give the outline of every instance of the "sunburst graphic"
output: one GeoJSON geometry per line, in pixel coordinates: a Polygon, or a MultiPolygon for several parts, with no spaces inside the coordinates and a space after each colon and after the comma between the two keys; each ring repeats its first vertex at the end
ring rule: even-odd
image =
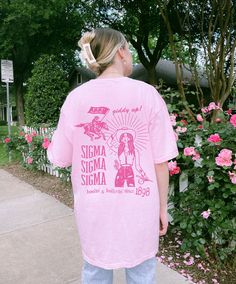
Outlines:
{"type": "MultiPolygon", "coordinates": [[[[139,120],[137,116],[137,114],[131,112],[127,113],[124,113],[120,112],[122,113],[117,113],[112,117],[107,117],[104,119],[108,125],[109,130],[107,131],[106,132],[106,140],[113,135],[113,136],[119,132],[127,132],[125,131],[131,132],[134,138],[134,142],[135,148],[141,151],[145,149],[148,141],[148,136],[149,136],[148,132],[147,125],[139,120]]],[[[119,142],[116,136],[116,141],[115,141],[117,145],[113,145],[118,147],[119,143],[119,142]]]]}

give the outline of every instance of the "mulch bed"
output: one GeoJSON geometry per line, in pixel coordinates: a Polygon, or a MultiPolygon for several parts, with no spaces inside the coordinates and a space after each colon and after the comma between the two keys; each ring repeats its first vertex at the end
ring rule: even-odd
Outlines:
{"type": "MultiPolygon", "coordinates": [[[[182,252],[180,248],[181,244],[181,236],[172,234],[170,228],[166,236],[160,238],[160,250],[157,256],[158,260],[173,269],[177,271],[187,278],[190,283],[199,284],[212,284],[210,283],[219,284],[236,284],[236,274],[232,268],[232,267],[221,267],[216,264],[215,260],[211,259],[204,260],[198,255],[191,255],[190,253],[182,252]]],[[[71,185],[71,183],[62,181],[60,179],[43,172],[37,171],[31,171],[24,168],[18,163],[13,163],[2,167],[2,168],[22,180],[30,184],[39,190],[52,196],[69,207],[73,209],[73,195],[71,185]]]]}
{"type": "Polygon", "coordinates": [[[34,171],[25,169],[25,168],[18,163],[13,163],[7,165],[3,167],[2,168],[18,178],[30,184],[39,190],[54,197],[66,205],[71,208],[73,208],[73,195],[71,185],[71,183],[63,181],[60,179],[54,176],[52,176],[42,171],[34,171]]]}

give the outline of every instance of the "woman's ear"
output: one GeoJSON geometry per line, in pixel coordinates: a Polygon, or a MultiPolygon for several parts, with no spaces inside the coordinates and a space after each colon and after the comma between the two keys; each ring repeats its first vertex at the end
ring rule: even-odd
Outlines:
{"type": "Polygon", "coordinates": [[[120,47],[117,51],[117,53],[122,60],[124,59],[125,55],[125,48],[124,47],[120,47]]]}

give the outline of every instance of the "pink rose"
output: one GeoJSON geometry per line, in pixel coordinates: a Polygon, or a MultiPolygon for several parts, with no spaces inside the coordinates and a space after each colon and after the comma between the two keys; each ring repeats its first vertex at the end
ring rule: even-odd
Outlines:
{"type": "Polygon", "coordinates": [[[177,166],[177,162],[176,161],[172,162],[174,161],[170,161],[169,163],[168,161],[168,167],[170,174],[170,176],[180,173],[180,167],[177,166]]]}
{"type": "Polygon", "coordinates": [[[232,151],[228,149],[222,149],[219,154],[218,156],[219,156],[226,159],[232,159],[232,151]]]}
{"type": "Polygon", "coordinates": [[[32,138],[33,137],[37,136],[37,132],[36,131],[32,131],[31,136],[32,134],[32,138]]]}
{"type": "Polygon", "coordinates": [[[236,114],[235,114],[233,115],[232,115],[230,119],[230,123],[235,127],[236,127],[236,114]]]}
{"type": "Polygon", "coordinates": [[[183,118],[180,122],[185,126],[189,125],[188,124],[188,122],[184,119],[183,118]]]}
{"type": "Polygon", "coordinates": [[[27,157],[26,160],[27,164],[32,164],[33,160],[33,158],[31,157],[27,157]]]}
{"type": "Polygon", "coordinates": [[[193,155],[192,160],[199,160],[200,158],[200,154],[199,153],[195,151],[195,153],[193,155]]]}
{"type": "Polygon", "coordinates": [[[234,172],[229,172],[231,171],[228,172],[231,182],[234,184],[236,184],[236,173],[234,172]]]}
{"type": "Polygon", "coordinates": [[[220,104],[219,102],[216,106],[216,103],[212,102],[210,104],[209,102],[208,110],[210,111],[216,109],[220,109],[220,104]]]}
{"type": "Polygon", "coordinates": [[[207,211],[203,211],[201,214],[204,219],[208,219],[209,215],[210,217],[211,211],[209,208],[207,211]]]}
{"type": "Polygon", "coordinates": [[[174,114],[170,114],[170,118],[172,126],[175,126],[176,124],[176,115],[174,114]]]}
{"type": "Polygon", "coordinates": [[[6,144],[11,142],[11,139],[8,137],[4,139],[4,141],[6,144]]]}
{"type": "Polygon", "coordinates": [[[182,127],[178,126],[176,129],[176,132],[179,133],[184,133],[188,130],[187,129],[186,127],[182,127]]]}
{"type": "Polygon", "coordinates": [[[45,137],[43,141],[42,146],[45,150],[46,149],[49,147],[50,143],[49,139],[45,137]]]}
{"type": "Polygon", "coordinates": [[[213,143],[218,143],[222,141],[222,140],[217,132],[216,134],[209,135],[211,136],[206,140],[213,143]]]}
{"type": "Polygon", "coordinates": [[[197,117],[197,121],[202,122],[203,122],[204,119],[203,118],[201,114],[198,114],[197,117]]]}
{"type": "Polygon", "coordinates": [[[204,107],[201,109],[202,113],[208,113],[209,112],[208,107],[204,107]]]}
{"type": "Polygon", "coordinates": [[[25,139],[27,142],[28,143],[32,143],[32,136],[29,134],[25,134],[25,139]]]}
{"type": "Polygon", "coordinates": [[[227,149],[222,149],[218,155],[215,159],[216,164],[219,166],[231,166],[233,162],[232,162],[231,158],[232,160],[232,151],[227,149]]]}
{"type": "Polygon", "coordinates": [[[208,106],[208,110],[210,111],[216,109],[216,105],[215,102],[211,102],[208,106]]]}
{"type": "Polygon", "coordinates": [[[184,148],[184,155],[186,156],[190,156],[195,155],[196,151],[195,153],[195,148],[193,147],[188,147],[184,148]]]}
{"type": "Polygon", "coordinates": [[[221,119],[220,118],[216,118],[215,121],[215,122],[220,123],[221,121],[221,119]]]}
{"type": "Polygon", "coordinates": [[[228,167],[232,165],[232,161],[230,160],[219,157],[217,157],[216,156],[215,161],[218,166],[223,166],[221,167],[225,166],[228,167]]]}
{"type": "Polygon", "coordinates": [[[229,109],[225,112],[229,115],[233,114],[232,113],[232,109],[229,109]]]}

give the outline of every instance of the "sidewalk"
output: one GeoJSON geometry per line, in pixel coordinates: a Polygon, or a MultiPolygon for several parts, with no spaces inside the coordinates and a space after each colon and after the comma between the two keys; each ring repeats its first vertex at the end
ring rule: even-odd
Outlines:
{"type": "MultiPolygon", "coordinates": [[[[11,284],[81,284],[80,277],[82,262],[82,256],[73,213],[71,209],[50,196],[35,189],[30,185],[18,179],[7,172],[0,169],[0,267],[0,283],[11,284]]],[[[160,263],[158,263],[158,283],[163,284],[185,284],[189,283],[184,277],[160,263]]],[[[114,272],[114,284],[121,284],[125,283],[123,270],[118,270],[114,272]]]]}

